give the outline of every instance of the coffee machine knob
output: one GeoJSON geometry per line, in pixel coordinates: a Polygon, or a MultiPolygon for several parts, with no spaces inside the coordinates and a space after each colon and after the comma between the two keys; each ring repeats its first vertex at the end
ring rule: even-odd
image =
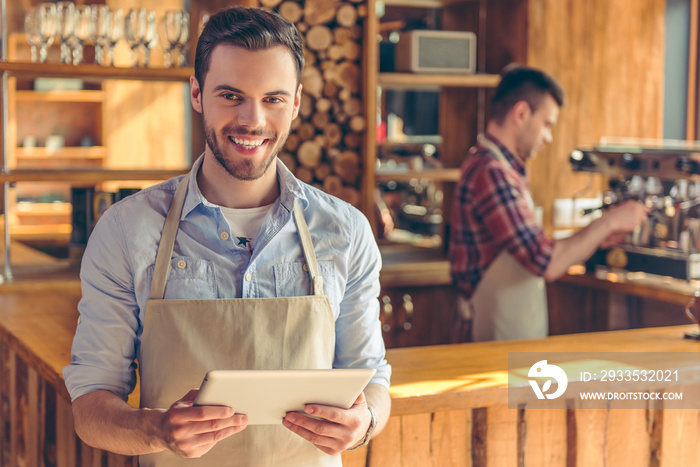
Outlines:
{"type": "Polygon", "coordinates": [[[700,166],[697,161],[687,157],[679,157],[676,164],[676,169],[680,172],[687,174],[700,174],[700,166]]]}
{"type": "Polygon", "coordinates": [[[628,153],[623,154],[620,162],[620,166],[624,169],[635,171],[640,170],[642,165],[640,159],[628,153]]]}

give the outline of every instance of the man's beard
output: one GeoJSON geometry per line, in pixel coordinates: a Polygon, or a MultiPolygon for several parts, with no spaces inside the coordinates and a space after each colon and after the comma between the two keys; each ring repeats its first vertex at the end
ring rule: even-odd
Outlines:
{"type": "Polygon", "coordinates": [[[266,134],[262,131],[251,131],[243,129],[239,127],[233,128],[228,127],[224,128],[224,134],[233,134],[263,137],[268,139],[266,145],[277,143],[276,147],[259,167],[250,159],[244,159],[236,164],[228,158],[220,146],[218,137],[215,130],[207,124],[206,119],[204,119],[205,133],[206,142],[220,165],[233,177],[239,180],[246,181],[252,181],[261,178],[267,171],[270,166],[275,160],[281,149],[284,145],[289,134],[289,130],[280,137],[274,134],[266,134]]]}

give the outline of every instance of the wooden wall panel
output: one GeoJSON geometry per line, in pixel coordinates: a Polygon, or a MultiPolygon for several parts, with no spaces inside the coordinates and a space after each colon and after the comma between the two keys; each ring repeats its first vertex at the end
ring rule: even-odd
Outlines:
{"type": "MultiPolygon", "coordinates": [[[[577,175],[572,173],[568,159],[570,153],[576,146],[598,142],[602,136],[662,138],[664,53],[665,41],[665,0],[530,0],[528,10],[527,64],[543,69],[557,77],[567,92],[569,102],[562,111],[553,136],[553,143],[542,150],[530,164],[533,194],[536,204],[544,206],[545,227],[551,227],[553,199],[571,196],[586,187],[589,175],[577,175]]],[[[583,196],[596,197],[599,191],[590,191],[583,196]]]]}
{"type": "Polygon", "coordinates": [[[518,433],[517,427],[518,410],[510,409],[506,406],[495,406],[487,408],[487,428],[486,445],[487,467],[514,467],[518,466],[517,457],[518,433]]]}
{"type": "Polygon", "coordinates": [[[530,465],[544,467],[567,467],[567,424],[566,401],[561,401],[561,410],[526,410],[523,418],[525,426],[520,431],[523,447],[522,457],[526,466],[530,465]]]}
{"type": "MultiPolygon", "coordinates": [[[[608,411],[606,431],[606,460],[608,465],[628,465],[633,466],[640,465],[649,466],[651,451],[649,448],[651,440],[651,433],[648,429],[647,415],[654,413],[644,409],[620,409],[608,411]]],[[[611,409],[615,409],[620,403],[611,403],[611,409]]]]}

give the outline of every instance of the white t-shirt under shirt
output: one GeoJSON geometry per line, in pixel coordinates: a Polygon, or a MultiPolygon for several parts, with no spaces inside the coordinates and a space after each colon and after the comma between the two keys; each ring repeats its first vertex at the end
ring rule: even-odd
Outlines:
{"type": "Polygon", "coordinates": [[[266,215],[272,206],[272,204],[255,208],[243,209],[239,209],[220,207],[223,214],[231,229],[232,239],[236,247],[247,250],[251,256],[254,249],[256,239],[266,215]]]}

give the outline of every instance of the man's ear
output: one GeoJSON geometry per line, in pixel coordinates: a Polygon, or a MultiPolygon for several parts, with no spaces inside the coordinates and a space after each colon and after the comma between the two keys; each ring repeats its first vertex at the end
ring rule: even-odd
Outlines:
{"type": "Polygon", "coordinates": [[[293,115],[292,120],[293,120],[298,116],[300,105],[302,93],[302,84],[299,84],[297,91],[294,98],[294,104],[293,115]]]}
{"type": "Polygon", "coordinates": [[[511,115],[515,123],[519,126],[526,122],[531,117],[532,111],[528,102],[521,100],[514,105],[511,110],[511,115]]]}
{"type": "Polygon", "coordinates": [[[202,113],[201,90],[197,78],[191,75],[190,80],[190,97],[192,105],[195,111],[202,113]]]}

